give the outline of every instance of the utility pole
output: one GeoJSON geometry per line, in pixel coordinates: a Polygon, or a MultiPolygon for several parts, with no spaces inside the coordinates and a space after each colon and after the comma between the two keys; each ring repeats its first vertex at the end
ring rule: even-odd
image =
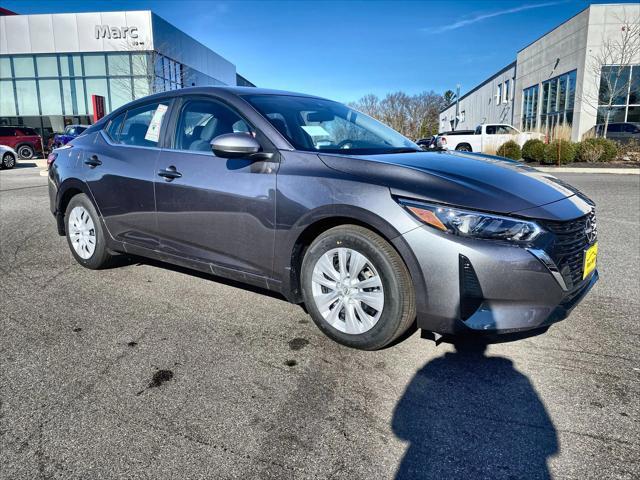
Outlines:
{"type": "Polygon", "coordinates": [[[455,119],[454,126],[453,130],[455,131],[457,127],[459,120],[459,113],[460,115],[459,108],[459,104],[460,88],[460,84],[456,84],[456,98],[455,119]]]}

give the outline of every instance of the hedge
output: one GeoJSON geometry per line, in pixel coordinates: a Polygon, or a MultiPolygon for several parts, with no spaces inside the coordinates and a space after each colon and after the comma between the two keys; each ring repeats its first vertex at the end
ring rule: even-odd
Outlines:
{"type": "Polygon", "coordinates": [[[525,161],[529,162],[533,162],[544,163],[545,145],[543,141],[538,139],[530,139],[525,142],[522,148],[522,157],[525,161]]]}
{"type": "Polygon", "coordinates": [[[510,158],[508,159],[518,160],[522,158],[521,148],[518,143],[513,140],[509,140],[500,146],[497,151],[497,155],[503,157],[510,158]]]}
{"type": "Polygon", "coordinates": [[[591,162],[609,162],[615,159],[618,153],[618,146],[614,141],[604,138],[588,138],[578,143],[576,147],[576,161],[593,163],[591,162]]]}
{"type": "Polygon", "coordinates": [[[564,164],[571,163],[575,160],[576,152],[576,148],[574,144],[568,140],[556,139],[545,146],[544,158],[543,163],[548,164],[564,164]]]}

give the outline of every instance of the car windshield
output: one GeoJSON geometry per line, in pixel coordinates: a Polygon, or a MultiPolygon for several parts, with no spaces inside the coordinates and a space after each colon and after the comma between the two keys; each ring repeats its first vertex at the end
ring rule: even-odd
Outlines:
{"type": "Polygon", "coordinates": [[[420,147],[394,130],[366,115],[337,102],[316,98],[285,95],[247,95],[242,97],[247,101],[273,125],[297,150],[330,153],[347,153],[352,155],[367,154],[376,154],[421,151],[420,147]]]}

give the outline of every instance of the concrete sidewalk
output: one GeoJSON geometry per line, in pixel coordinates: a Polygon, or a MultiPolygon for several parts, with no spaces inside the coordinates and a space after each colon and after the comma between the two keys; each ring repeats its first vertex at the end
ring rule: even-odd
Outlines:
{"type": "Polygon", "coordinates": [[[533,167],[540,171],[551,173],[582,173],[605,174],[621,174],[640,175],[640,168],[608,168],[604,167],[602,168],[596,167],[592,168],[586,167],[533,167]]]}

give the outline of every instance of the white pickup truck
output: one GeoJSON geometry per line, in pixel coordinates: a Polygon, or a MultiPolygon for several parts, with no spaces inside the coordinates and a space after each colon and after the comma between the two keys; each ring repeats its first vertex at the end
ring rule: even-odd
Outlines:
{"type": "Polygon", "coordinates": [[[544,135],[539,133],[531,132],[522,132],[510,125],[506,124],[484,124],[478,126],[473,133],[458,134],[458,132],[449,132],[439,135],[446,139],[446,144],[442,142],[444,149],[473,152],[495,153],[501,145],[510,140],[515,140],[521,147],[528,139],[543,139],[544,135]]]}

